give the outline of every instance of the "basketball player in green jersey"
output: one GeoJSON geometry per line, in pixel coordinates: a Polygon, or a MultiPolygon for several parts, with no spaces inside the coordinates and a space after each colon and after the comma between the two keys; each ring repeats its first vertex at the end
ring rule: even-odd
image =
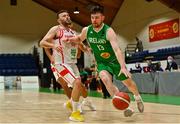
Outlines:
{"type": "MultiPolygon", "coordinates": [[[[93,6],[91,10],[91,20],[92,24],[87,27],[83,28],[81,33],[75,37],[64,39],[70,42],[83,42],[86,38],[94,54],[97,64],[98,72],[101,79],[105,85],[108,91],[112,97],[118,92],[119,92],[118,88],[114,85],[112,81],[113,75],[115,75],[116,79],[120,80],[134,95],[134,97],[137,103],[138,110],[142,113],[144,109],[143,101],[138,91],[137,87],[135,83],[131,78],[131,74],[130,73],[127,69],[125,63],[123,55],[119,47],[117,37],[113,29],[107,25],[103,23],[104,20],[103,7],[99,6],[93,6]]],[[[132,116],[134,112],[131,108],[126,108],[128,109],[124,110],[124,114],[126,117],[131,116],[132,116]]]]}

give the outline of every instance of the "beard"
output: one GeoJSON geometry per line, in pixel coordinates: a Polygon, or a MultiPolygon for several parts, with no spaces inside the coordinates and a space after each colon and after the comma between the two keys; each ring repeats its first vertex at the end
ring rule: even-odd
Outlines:
{"type": "Polygon", "coordinates": [[[100,28],[102,25],[102,23],[98,24],[96,23],[94,23],[92,24],[94,28],[100,28]]]}
{"type": "Polygon", "coordinates": [[[68,18],[65,22],[66,24],[71,25],[72,21],[69,19],[68,18]]]}
{"type": "Polygon", "coordinates": [[[62,23],[64,26],[68,26],[72,24],[72,22],[69,18],[68,20],[62,22],[62,23]]]}

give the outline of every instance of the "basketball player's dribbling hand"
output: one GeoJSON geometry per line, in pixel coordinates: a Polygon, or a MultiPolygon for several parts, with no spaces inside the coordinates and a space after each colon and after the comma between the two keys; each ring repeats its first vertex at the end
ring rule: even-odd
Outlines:
{"type": "Polygon", "coordinates": [[[119,75],[119,77],[122,73],[127,77],[131,78],[132,76],[130,72],[125,68],[121,68],[119,75]]]}
{"type": "Polygon", "coordinates": [[[62,38],[61,41],[66,43],[70,43],[70,42],[69,38],[65,37],[66,38],[62,38]]]}
{"type": "Polygon", "coordinates": [[[77,45],[79,43],[73,42],[72,43],[71,38],[64,38],[60,40],[62,40],[62,41],[68,44],[71,44],[73,46],[77,45]]]}
{"type": "Polygon", "coordinates": [[[87,47],[87,53],[90,54],[92,53],[92,49],[89,47],[87,47]]]}
{"type": "Polygon", "coordinates": [[[55,49],[58,53],[62,53],[63,49],[62,51],[63,47],[61,46],[56,46],[55,49]]]}

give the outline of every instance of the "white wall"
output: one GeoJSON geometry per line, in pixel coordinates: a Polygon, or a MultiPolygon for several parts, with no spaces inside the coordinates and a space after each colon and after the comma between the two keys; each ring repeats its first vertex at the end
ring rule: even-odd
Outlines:
{"type": "Polygon", "coordinates": [[[117,33],[118,34],[119,44],[123,51],[128,43],[136,43],[135,38],[136,36],[141,40],[143,41],[144,49],[155,49],[159,48],[172,46],[176,45],[180,45],[180,38],[177,38],[165,40],[154,42],[149,42],[148,29],[149,25],[155,24],[180,17],[180,14],[173,10],[167,7],[159,2],[155,0],[152,2],[147,2],[144,0],[125,0],[121,7],[112,24],[112,26],[117,33]]]}
{"type": "MultiPolygon", "coordinates": [[[[39,40],[44,36],[51,26],[58,24],[56,22],[56,13],[36,3],[31,0],[17,0],[17,6],[10,6],[10,0],[1,0],[0,5],[0,53],[28,53],[34,45],[37,45],[39,40]]],[[[76,29],[79,29],[79,25],[75,24],[76,29]]]]}
{"type": "MultiPolygon", "coordinates": [[[[27,53],[31,52],[34,45],[38,46],[38,42],[47,32],[52,26],[57,25],[56,18],[56,13],[50,10],[31,0],[17,0],[17,6],[10,6],[10,0],[1,0],[0,3],[0,54],[3,53],[27,53]]],[[[41,62],[43,59],[43,55],[42,57],[43,52],[41,48],[39,48],[41,62]]],[[[74,27],[79,31],[81,28],[78,24],[74,23],[74,27]]]]}
{"type": "Polygon", "coordinates": [[[55,13],[38,5],[38,4],[30,0],[17,0],[17,6],[10,6],[10,1],[8,0],[1,0],[0,7],[0,18],[1,16],[0,23],[0,53],[28,53],[33,46],[33,45],[37,44],[38,41],[48,29],[48,28],[56,23],[54,19],[55,17],[55,13]]]}

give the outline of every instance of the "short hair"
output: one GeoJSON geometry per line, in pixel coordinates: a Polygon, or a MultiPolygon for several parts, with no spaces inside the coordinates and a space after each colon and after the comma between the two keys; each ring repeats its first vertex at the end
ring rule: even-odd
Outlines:
{"type": "Polygon", "coordinates": [[[99,13],[104,14],[104,7],[99,5],[95,5],[90,9],[90,13],[93,14],[99,13]]]}
{"type": "Polygon", "coordinates": [[[69,13],[67,10],[61,10],[57,12],[57,20],[59,18],[59,14],[64,13],[64,12],[69,13]]]}

